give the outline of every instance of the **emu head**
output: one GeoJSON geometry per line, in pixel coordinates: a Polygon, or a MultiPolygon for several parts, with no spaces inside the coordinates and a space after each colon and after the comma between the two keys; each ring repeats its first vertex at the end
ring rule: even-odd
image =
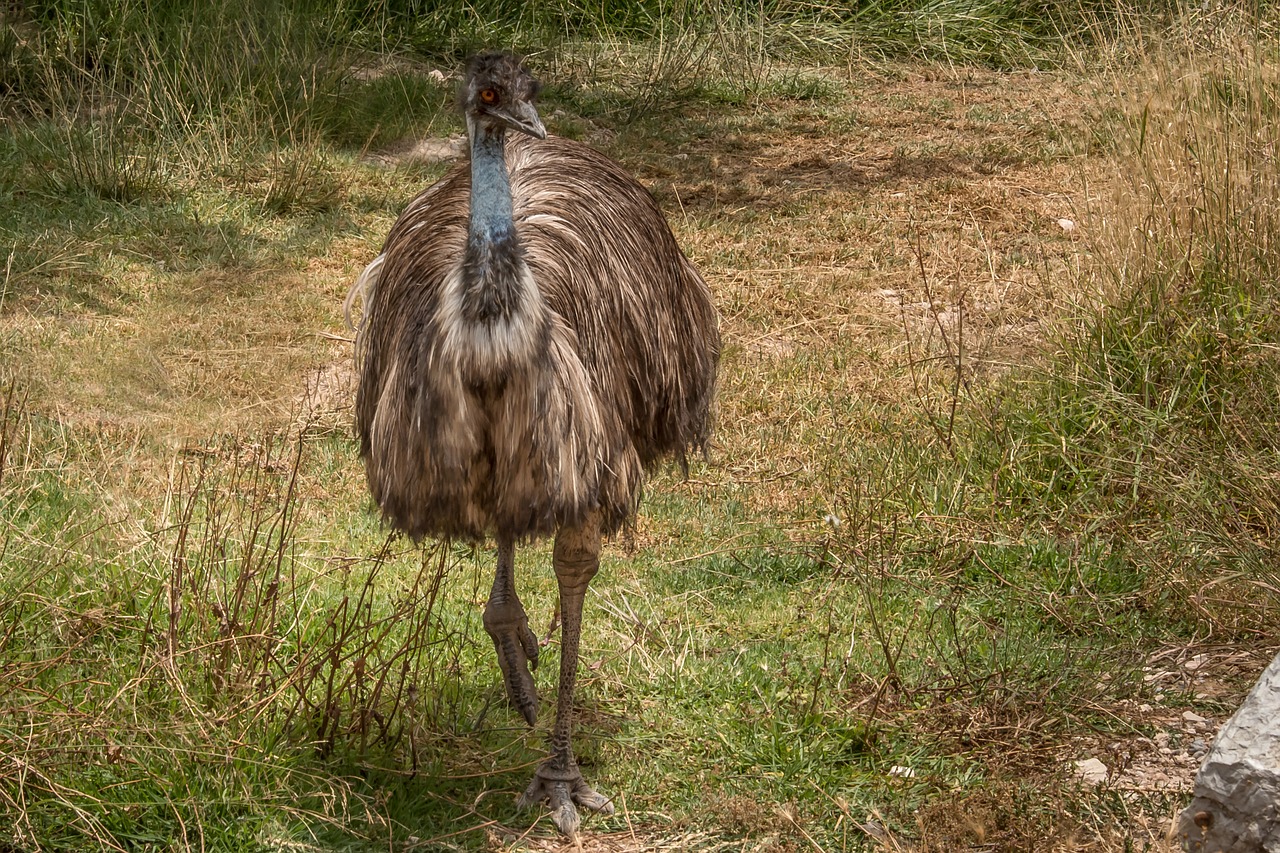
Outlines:
{"type": "Polygon", "coordinates": [[[531,75],[518,58],[510,54],[494,52],[475,55],[468,63],[459,94],[460,105],[470,127],[480,130],[502,128],[514,130],[542,139],[546,137],[546,131],[534,106],[541,84],[531,75]]]}

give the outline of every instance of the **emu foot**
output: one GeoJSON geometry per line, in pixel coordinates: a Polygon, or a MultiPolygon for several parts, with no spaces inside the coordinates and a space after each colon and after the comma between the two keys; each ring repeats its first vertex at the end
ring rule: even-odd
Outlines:
{"type": "Polygon", "coordinates": [[[549,760],[539,767],[533,780],[518,801],[517,806],[524,809],[546,801],[551,813],[553,821],[562,834],[573,837],[580,827],[580,820],[576,805],[606,816],[615,812],[611,799],[599,793],[587,785],[575,763],[567,770],[553,769],[549,760]]]}
{"type": "Polygon", "coordinates": [[[518,601],[513,604],[487,605],[483,617],[484,628],[493,640],[509,700],[520,712],[530,727],[536,723],[538,709],[538,698],[531,671],[537,668],[539,651],[537,639],[528,624],[528,618],[518,601]]]}

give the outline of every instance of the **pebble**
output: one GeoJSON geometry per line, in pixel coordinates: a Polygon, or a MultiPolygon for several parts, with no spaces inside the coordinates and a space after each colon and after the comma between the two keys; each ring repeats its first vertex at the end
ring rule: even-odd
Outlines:
{"type": "Polygon", "coordinates": [[[1098,785],[1106,781],[1109,771],[1106,765],[1096,758],[1076,760],[1074,763],[1076,776],[1089,785],[1098,785]]]}

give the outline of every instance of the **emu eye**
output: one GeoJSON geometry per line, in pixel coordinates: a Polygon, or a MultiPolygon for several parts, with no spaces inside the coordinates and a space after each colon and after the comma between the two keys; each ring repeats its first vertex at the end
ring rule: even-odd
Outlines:
{"type": "Polygon", "coordinates": [[[487,105],[493,105],[498,99],[498,93],[492,88],[485,88],[478,94],[482,102],[487,105]]]}

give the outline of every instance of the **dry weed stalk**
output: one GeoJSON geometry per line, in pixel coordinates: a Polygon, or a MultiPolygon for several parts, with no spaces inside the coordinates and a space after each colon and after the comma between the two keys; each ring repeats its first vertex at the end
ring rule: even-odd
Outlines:
{"type": "Polygon", "coordinates": [[[338,559],[339,570],[355,589],[316,608],[314,578],[299,569],[297,522],[303,511],[298,486],[305,438],[275,435],[258,442],[192,451],[176,465],[177,475],[167,502],[171,509],[166,651],[171,660],[184,657],[183,668],[204,673],[206,696],[216,697],[222,713],[242,714],[253,725],[268,719],[288,730],[304,719],[324,753],[351,736],[361,752],[373,744],[394,745],[413,724],[405,715],[417,712],[418,685],[429,686],[437,675],[429,650],[439,642],[435,605],[451,564],[449,548],[442,544],[423,551],[418,570],[407,585],[393,584],[384,571],[396,554],[397,537],[388,536],[377,551],[365,557],[338,559]]]}

